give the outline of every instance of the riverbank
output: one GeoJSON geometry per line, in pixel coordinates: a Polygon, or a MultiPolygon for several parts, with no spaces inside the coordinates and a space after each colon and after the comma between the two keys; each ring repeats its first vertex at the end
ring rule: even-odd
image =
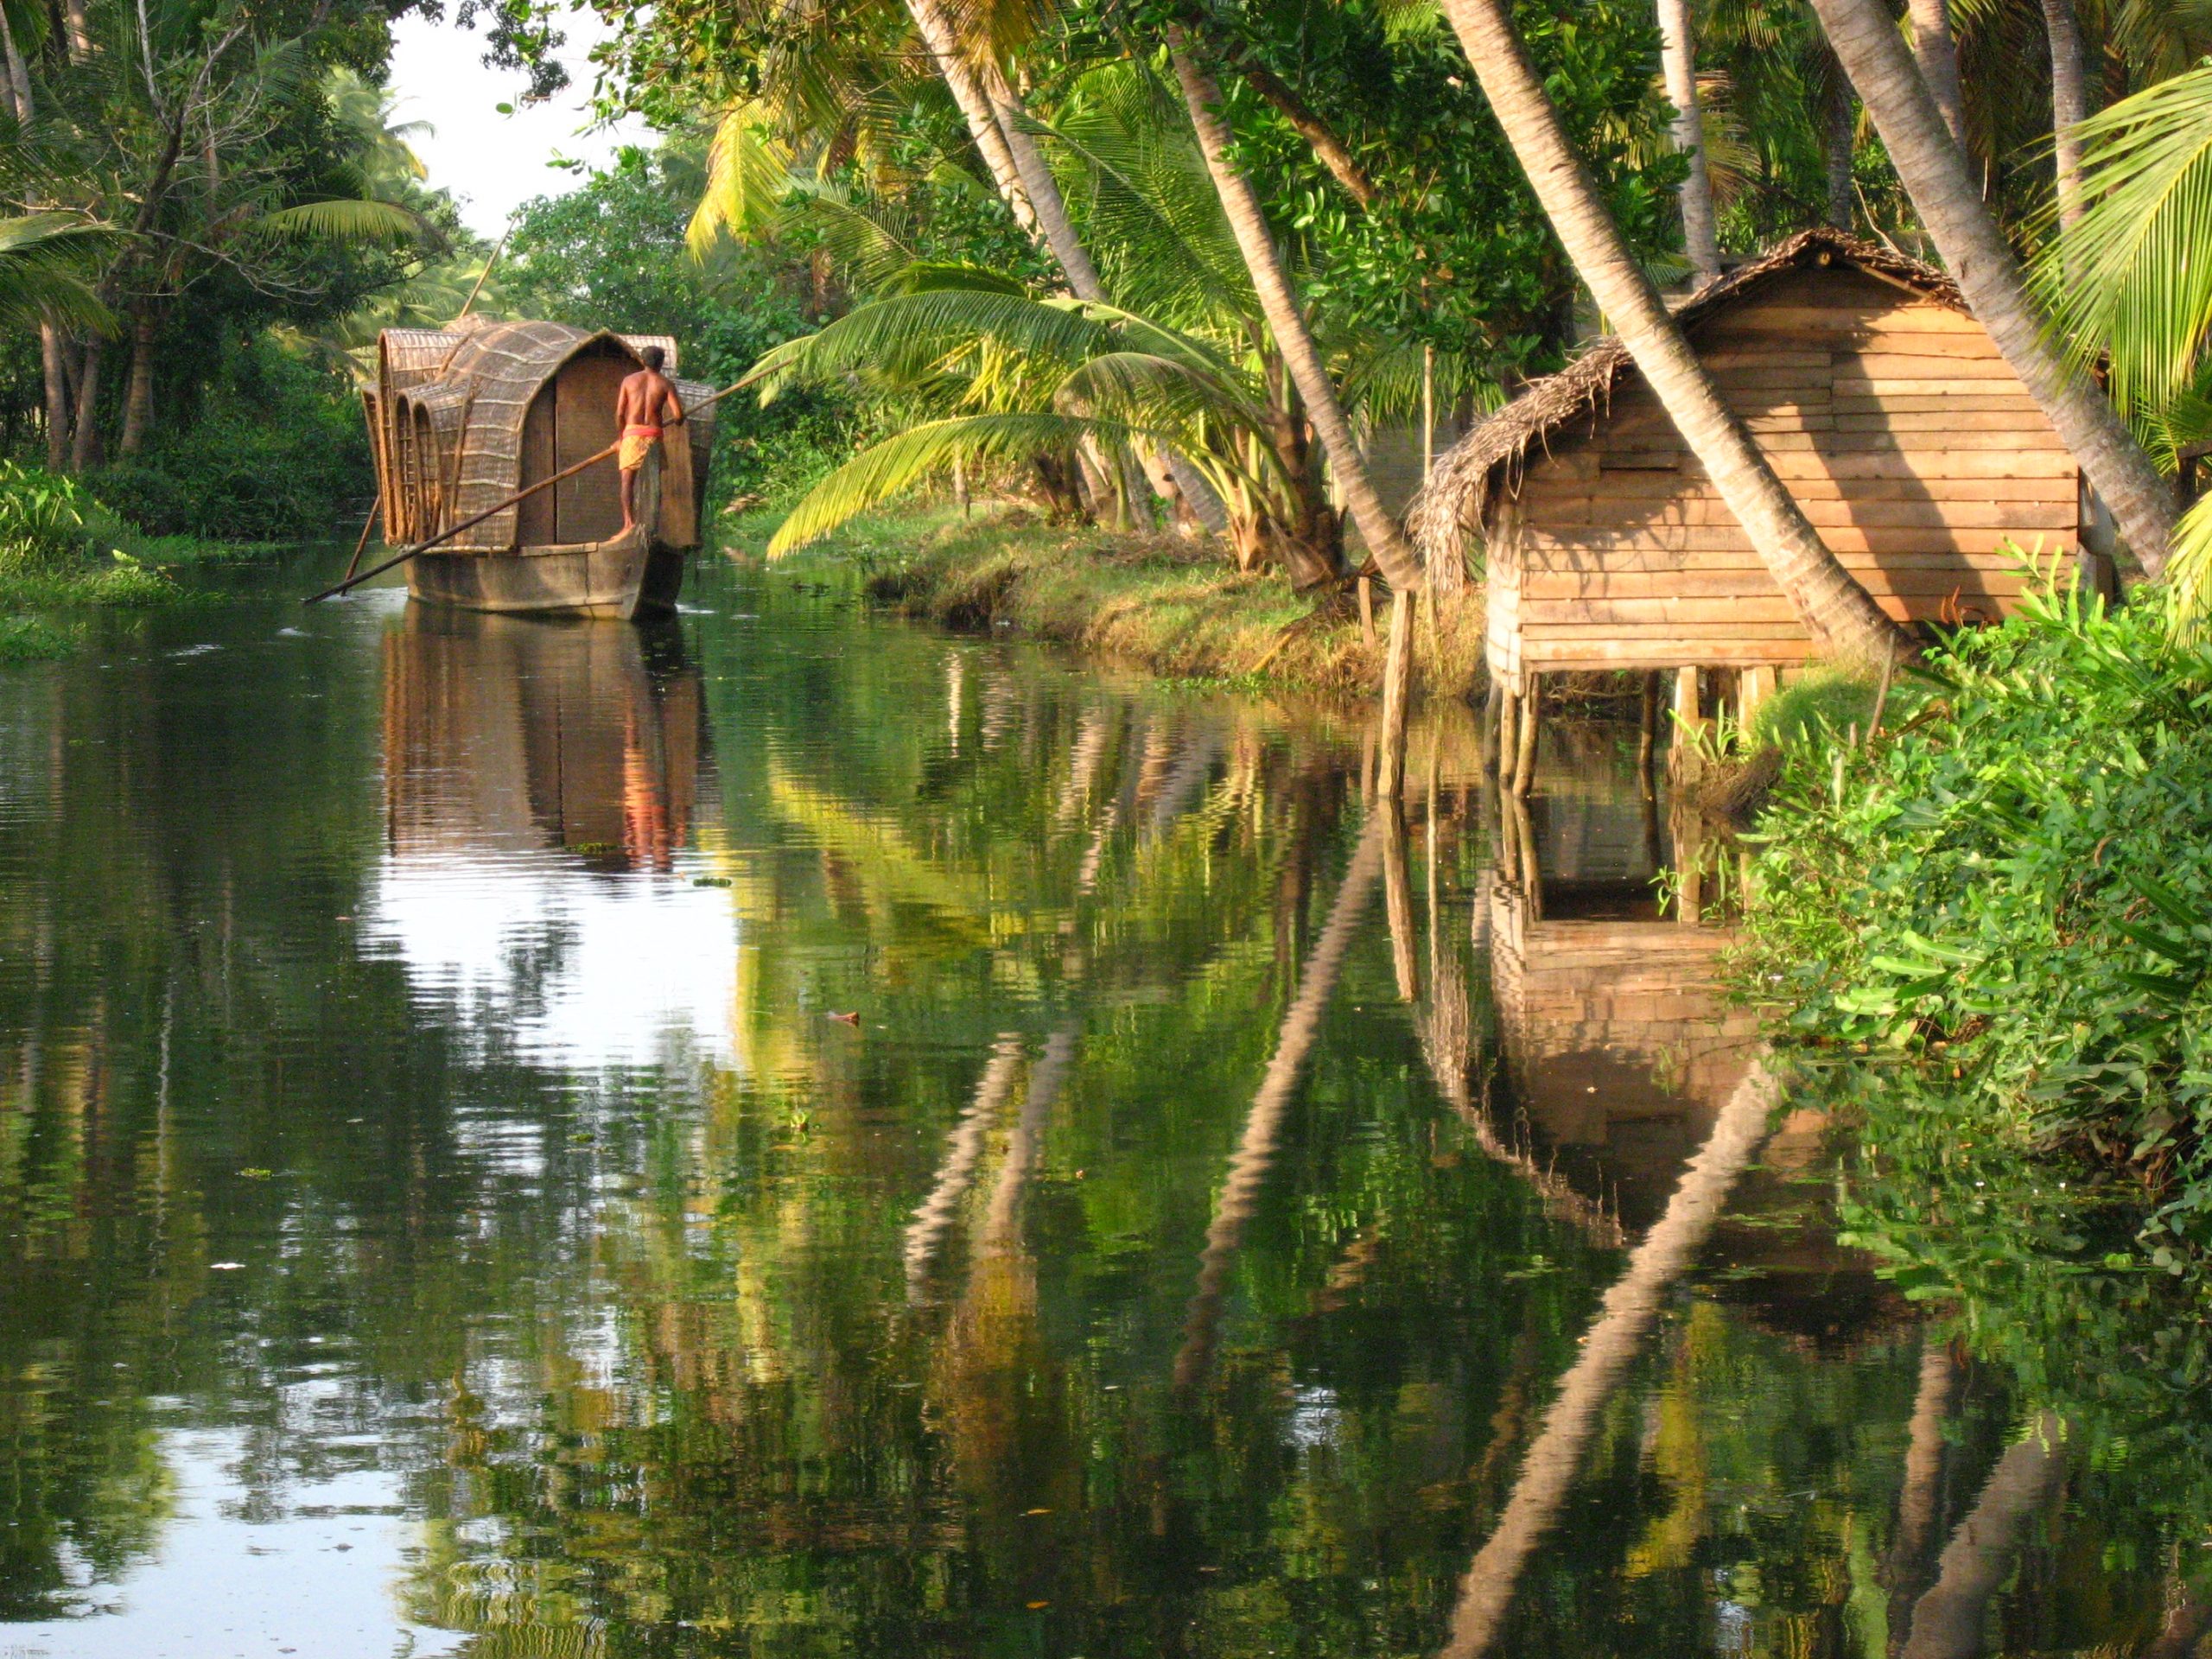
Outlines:
{"type": "MultiPolygon", "coordinates": [[[[1374,638],[1367,636],[1353,592],[1296,594],[1279,574],[1236,572],[1218,541],[1046,525],[1020,512],[982,512],[970,519],[947,507],[858,519],[839,533],[780,562],[778,569],[805,577],[835,567],[859,571],[868,594],[906,613],[959,629],[1012,631],[1172,679],[1243,683],[1342,697],[1371,697],[1381,683],[1388,597],[1377,585],[1374,638]]],[[[1470,591],[1453,616],[1422,617],[1417,637],[1420,696],[1479,696],[1482,681],[1479,591],[1470,591]]],[[[758,557],[776,517],[756,513],[734,522],[726,537],[733,553],[758,557]]]]}

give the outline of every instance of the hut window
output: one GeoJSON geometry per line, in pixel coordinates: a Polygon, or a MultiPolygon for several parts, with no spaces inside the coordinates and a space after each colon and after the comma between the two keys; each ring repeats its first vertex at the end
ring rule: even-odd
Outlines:
{"type": "Polygon", "coordinates": [[[1678,472],[1681,469],[1681,453],[1677,450],[1661,451],[1604,451],[1599,457],[1600,472],[1644,471],[1678,472]]]}

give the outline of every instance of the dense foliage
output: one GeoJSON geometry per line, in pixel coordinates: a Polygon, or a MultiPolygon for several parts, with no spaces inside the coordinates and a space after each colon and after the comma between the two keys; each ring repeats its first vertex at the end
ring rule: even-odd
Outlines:
{"type": "MultiPolygon", "coordinates": [[[[572,192],[530,202],[518,219],[501,279],[498,308],[509,315],[539,317],[584,326],[649,328],[677,336],[684,378],[722,387],[733,383],[770,348],[810,331],[838,301],[801,252],[724,243],[695,260],[685,247],[685,226],[702,184],[699,167],[672,146],[652,151],[631,148],[572,192]]],[[[748,496],[781,501],[810,482],[850,448],[849,403],[832,393],[801,392],[763,408],[751,397],[729,397],[717,406],[716,462],[709,484],[717,502],[748,496]]]]}
{"type": "Polygon", "coordinates": [[[2156,1262],[2177,1268],[2212,1243],[2212,653],[2172,642],[2155,607],[2112,611],[2070,595],[2038,598],[2006,626],[1961,635],[1927,664],[1934,694],[1916,715],[1866,751],[1833,744],[1795,749],[1766,819],[1750,925],[1759,993],[1785,1005],[1793,1034],[1846,1050],[1879,1049],[1932,1085],[1910,1097],[1963,1145],[1993,1143],[2032,1159],[2063,1151],[2049,1179],[2063,1179],[2075,1156],[2129,1173],[2153,1200],[2146,1243],[2156,1262]]]}

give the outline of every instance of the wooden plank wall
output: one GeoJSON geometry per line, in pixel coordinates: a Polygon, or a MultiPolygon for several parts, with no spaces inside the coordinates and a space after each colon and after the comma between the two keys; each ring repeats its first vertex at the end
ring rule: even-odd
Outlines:
{"type": "MultiPolygon", "coordinates": [[[[1974,319],[1840,264],[1781,274],[1693,330],[1693,340],[1764,452],[1831,548],[1891,615],[1913,621],[1993,619],[2010,610],[2022,587],[2005,544],[2072,552],[2079,528],[2079,481],[2073,459],[1974,319]]],[[[1492,521],[1491,662],[1502,673],[1577,669],[1793,664],[1811,655],[1810,642],[1730,512],[1641,382],[1618,391],[1608,413],[1556,432],[1492,521]]]]}

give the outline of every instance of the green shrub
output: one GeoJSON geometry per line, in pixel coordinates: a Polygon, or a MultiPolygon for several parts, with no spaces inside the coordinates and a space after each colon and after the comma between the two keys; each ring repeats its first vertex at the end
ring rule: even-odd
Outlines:
{"type": "Polygon", "coordinates": [[[1825,667],[1813,671],[1779,689],[1754,710],[1751,732],[1752,748],[1770,745],[1788,748],[1846,737],[1854,726],[1863,733],[1870,722],[1877,690],[1877,683],[1853,671],[1825,667]]]}
{"type": "Polygon", "coordinates": [[[2153,605],[2109,613],[2093,601],[2042,595],[2002,626],[1969,632],[1931,656],[1921,712],[1866,752],[1802,746],[1791,753],[1764,820],[1745,967],[1797,1036],[1826,1044],[1885,1049],[1938,1084],[1961,1139],[1996,1140],[2029,1159],[2056,1153],[2126,1170],[2139,1182],[2154,1259],[2177,1270],[2212,1241],[2212,652],[2173,643],[2153,605]]]}
{"type": "Polygon", "coordinates": [[[199,407],[157,427],[143,455],[99,470],[86,478],[93,493],[130,522],[155,536],[185,535],[216,541],[288,542],[330,536],[374,488],[370,454],[358,399],[343,380],[265,339],[226,354],[222,376],[202,392],[199,407]]]}
{"type": "Polygon", "coordinates": [[[93,532],[87,522],[98,514],[98,505],[78,481],[13,461],[0,461],[0,575],[29,575],[60,570],[81,560],[92,543],[93,532]]]}

